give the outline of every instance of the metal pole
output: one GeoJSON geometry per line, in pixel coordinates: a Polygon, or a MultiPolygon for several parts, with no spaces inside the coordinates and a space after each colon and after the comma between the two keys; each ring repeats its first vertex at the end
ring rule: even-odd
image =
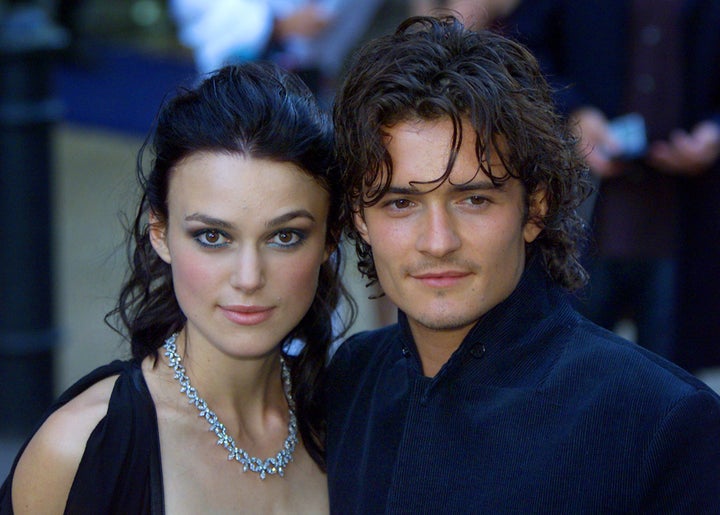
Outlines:
{"type": "Polygon", "coordinates": [[[24,434],[32,427],[54,397],[53,350],[57,340],[54,318],[52,240],[52,164],[51,129],[61,115],[61,105],[52,95],[52,66],[59,51],[66,43],[65,33],[52,24],[44,11],[29,5],[18,5],[3,11],[0,20],[0,423],[1,432],[10,435],[24,434]]]}

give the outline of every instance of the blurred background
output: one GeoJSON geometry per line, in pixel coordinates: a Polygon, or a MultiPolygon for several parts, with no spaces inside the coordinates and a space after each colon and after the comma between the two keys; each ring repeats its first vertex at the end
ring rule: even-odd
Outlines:
{"type": "MultiPolygon", "coordinates": [[[[0,1],[0,377],[0,481],[4,478],[21,442],[54,397],[87,372],[111,359],[129,356],[124,340],[103,323],[103,317],[113,306],[126,269],[124,219],[132,217],[136,196],[135,158],[163,98],[179,86],[196,80],[200,72],[231,55],[207,51],[206,39],[193,22],[204,22],[207,12],[229,1],[134,0],[0,1]]],[[[327,18],[295,23],[294,28],[250,26],[261,40],[288,30],[283,48],[268,44],[262,54],[248,44],[238,53],[273,59],[298,71],[328,106],[345,56],[362,40],[390,31],[409,14],[427,12],[441,3],[462,10],[464,5],[500,16],[518,4],[517,0],[434,2],[425,0],[310,0],[304,3],[323,4],[327,18]]],[[[351,289],[360,306],[360,316],[352,332],[393,322],[395,309],[385,301],[367,301],[368,294],[351,261],[345,270],[351,289]]],[[[720,390],[719,373],[711,371],[701,377],[720,390]]],[[[621,323],[616,330],[631,339],[635,338],[634,326],[621,323]]],[[[245,22],[251,17],[213,16],[215,21],[245,22]]],[[[277,5],[303,4],[302,0],[270,0],[277,5]]],[[[238,0],[237,4],[262,4],[260,0],[238,0]]],[[[224,34],[228,31],[210,26],[210,33],[224,34]]]]}

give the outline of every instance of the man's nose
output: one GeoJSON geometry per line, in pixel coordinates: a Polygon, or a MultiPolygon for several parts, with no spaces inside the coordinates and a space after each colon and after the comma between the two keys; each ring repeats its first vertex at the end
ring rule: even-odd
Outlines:
{"type": "Polygon", "coordinates": [[[445,206],[430,206],[427,211],[417,240],[416,247],[418,251],[436,257],[442,257],[458,249],[461,245],[461,241],[456,228],[456,222],[445,206]]]}

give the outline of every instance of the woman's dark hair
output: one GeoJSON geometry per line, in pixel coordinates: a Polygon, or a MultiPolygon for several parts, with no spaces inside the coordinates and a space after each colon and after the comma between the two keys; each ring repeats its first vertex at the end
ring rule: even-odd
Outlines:
{"type": "MultiPolygon", "coordinates": [[[[378,38],[368,43],[353,57],[335,101],[334,112],[337,151],[341,162],[345,195],[344,218],[378,202],[390,186],[392,178],[392,160],[385,146],[386,129],[400,122],[449,118],[453,124],[452,148],[445,172],[437,181],[438,185],[449,177],[462,140],[462,120],[468,120],[477,135],[476,150],[481,169],[496,185],[513,177],[520,180],[525,190],[526,215],[545,229],[527,248],[528,254],[541,253],[548,274],[557,283],[571,291],[587,283],[587,275],[579,260],[586,227],[576,209],[592,190],[589,173],[566,123],[555,110],[550,89],[535,59],[525,47],[494,32],[468,30],[451,15],[443,18],[413,17],[403,22],[394,34],[378,38]],[[543,192],[548,207],[545,215],[529,212],[531,194],[543,192]],[[501,177],[493,176],[489,164],[490,153],[497,151],[508,173],[501,177]]],[[[372,283],[378,280],[371,250],[352,224],[347,223],[348,237],[355,242],[360,270],[372,283]]]]}
{"type": "Polygon", "coordinates": [[[285,347],[295,338],[305,342],[299,354],[289,359],[299,428],[305,446],[312,457],[324,468],[324,414],[321,399],[321,381],[330,345],[337,336],[332,329],[333,314],[343,296],[347,299],[350,312],[347,324],[354,316],[354,305],[340,281],[341,261],[338,244],[342,231],[339,214],[341,198],[339,174],[333,152],[333,133],[329,117],[321,111],[310,91],[299,78],[270,63],[247,63],[223,68],[205,78],[196,88],[183,88],[161,107],[154,130],[143,145],[138,155],[137,174],[142,190],[142,197],[129,233],[128,252],[130,264],[129,276],[122,288],[115,309],[106,315],[106,321],[118,331],[124,326],[129,336],[133,357],[140,360],[148,356],[157,357],[164,340],[184,326],[186,321],[175,296],[170,266],[157,256],[150,241],[147,215],[151,212],[165,223],[168,215],[167,200],[169,180],[175,166],[188,156],[200,152],[220,152],[295,164],[328,191],[330,200],[326,241],[328,248],[335,249],[334,254],[321,266],[317,291],[309,311],[285,339],[285,347]],[[149,170],[145,172],[144,157],[149,150],[152,154],[149,170]]]}

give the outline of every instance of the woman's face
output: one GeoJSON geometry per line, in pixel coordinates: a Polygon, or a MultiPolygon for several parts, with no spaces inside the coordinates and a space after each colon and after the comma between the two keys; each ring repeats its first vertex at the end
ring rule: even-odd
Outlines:
{"type": "Polygon", "coordinates": [[[159,256],[171,266],[175,293],[180,306],[187,318],[186,330],[191,342],[205,341],[228,356],[250,358],[267,355],[301,320],[311,305],[316,291],[320,266],[329,257],[326,245],[326,222],[329,206],[329,194],[313,179],[293,164],[222,153],[200,152],[185,158],[172,170],[168,193],[168,221],[162,225],[152,216],[151,240],[159,256]]]}

